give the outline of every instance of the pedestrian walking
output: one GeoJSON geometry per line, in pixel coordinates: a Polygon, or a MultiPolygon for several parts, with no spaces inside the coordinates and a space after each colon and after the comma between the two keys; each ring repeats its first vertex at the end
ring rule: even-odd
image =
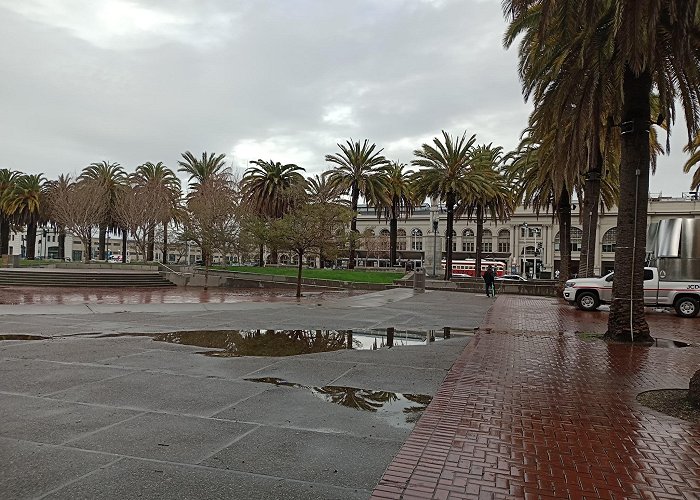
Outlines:
{"type": "Polygon", "coordinates": [[[490,297],[493,290],[494,284],[494,275],[492,267],[488,266],[486,271],[484,272],[483,277],[485,285],[486,295],[488,297],[490,297]]]}

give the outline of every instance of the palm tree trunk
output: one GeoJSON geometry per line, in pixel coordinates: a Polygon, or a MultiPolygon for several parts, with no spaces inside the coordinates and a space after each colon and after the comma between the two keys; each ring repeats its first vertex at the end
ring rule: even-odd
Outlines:
{"type": "Polygon", "coordinates": [[[637,76],[628,66],[624,73],[623,92],[624,98],[621,133],[620,197],[617,222],[617,238],[615,256],[615,279],[613,283],[613,295],[608,322],[607,336],[616,340],[651,341],[649,327],[644,316],[643,274],[645,259],[650,160],[649,134],[651,77],[647,71],[637,76]]]}
{"type": "Polygon", "coordinates": [[[396,196],[393,197],[392,203],[390,225],[390,266],[392,267],[397,265],[397,230],[398,232],[397,224],[398,200],[396,196]]]}
{"type": "Polygon", "coordinates": [[[59,230],[58,243],[58,256],[59,260],[64,261],[66,256],[65,253],[65,247],[66,233],[64,228],[60,226],[59,230]]]}
{"type": "Polygon", "coordinates": [[[167,221],[163,223],[163,237],[162,258],[162,262],[163,264],[167,264],[168,260],[167,261],[168,243],[168,223],[167,221]]]}
{"type": "Polygon", "coordinates": [[[446,197],[447,219],[447,227],[445,235],[446,257],[445,280],[450,280],[452,276],[452,246],[454,218],[454,207],[456,198],[454,192],[449,192],[446,197]]]}
{"type": "Polygon", "coordinates": [[[0,224],[0,255],[5,255],[9,253],[9,245],[10,225],[9,221],[3,220],[0,224]]]}
{"type": "Polygon", "coordinates": [[[301,252],[297,252],[298,256],[298,271],[297,276],[296,293],[296,297],[300,299],[301,293],[301,282],[302,278],[303,258],[303,251],[301,252]]]}
{"type": "Polygon", "coordinates": [[[98,260],[106,260],[106,239],[107,225],[102,223],[99,227],[98,251],[98,260]]]}
{"type": "Polygon", "coordinates": [[[601,184],[601,178],[603,158],[597,146],[596,160],[587,174],[584,189],[584,203],[581,211],[583,230],[578,277],[590,277],[594,276],[595,259],[597,248],[597,227],[599,215],[599,204],[601,184]]]}
{"type": "Polygon", "coordinates": [[[154,259],[155,239],[155,228],[151,227],[149,230],[147,238],[148,238],[146,260],[151,263],[154,259]]]}
{"type": "Polygon", "coordinates": [[[357,184],[353,183],[351,190],[351,209],[353,213],[351,221],[351,237],[349,243],[349,256],[348,269],[354,269],[355,267],[356,250],[357,222],[357,213],[359,194],[359,190],[357,184]]]}
{"type": "Polygon", "coordinates": [[[128,245],[127,241],[128,233],[127,229],[122,229],[122,263],[126,263],[127,261],[127,255],[128,245]]]}
{"type": "Polygon", "coordinates": [[[29,261],[35,259],[36,249],[36,240],[37,224],[35,222],[27,224],[27,235],[26,239],[27,243],[26,257],[29,261]]]}
{"type": "Polygon", "coordinates": [[[483,230],[483,207],[479,205],[476,210],[476,245],[475,252],[476,250],[475,261],[475,277],[479,279],[482,275],[481,268],[482,252],[483,230]]]}
{"type": "Polygon", "coordinates": [[[558,283],[560,286],[568,280],[570,276],[571,260],[571,246],[570,242],[571,220],[571,212],[570,195],[565,186],[562,191],[559,201],[557,212],[560,228],[560,238],[559,242],[560,252],[560,262],[558,283]]]}
{"type": "Polygon", "coordinates": [[[259,267],[264,267],[265,264],[264,259],[264,244],[261,244],[259,247],[259,256],[258,263],[259,267]]]}

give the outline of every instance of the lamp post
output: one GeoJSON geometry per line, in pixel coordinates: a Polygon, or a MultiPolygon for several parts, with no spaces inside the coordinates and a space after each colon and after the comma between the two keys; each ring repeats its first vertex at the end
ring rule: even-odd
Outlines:
{"type": "Polygon", "coordinates": [[[522,227],[524,230],[525,246],[523,255],[524,257],[523,261],[524,263],[524,267],[523,271],[527,277],[527,272],[526,265],[528,260],[527,257],[527,250],[529,234],[528,228],[528,224],[527,222],[522,224],[522,227]]]}

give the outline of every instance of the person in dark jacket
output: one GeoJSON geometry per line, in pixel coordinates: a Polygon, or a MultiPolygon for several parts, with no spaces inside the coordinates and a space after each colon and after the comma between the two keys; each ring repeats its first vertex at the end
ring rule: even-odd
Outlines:
{"type": "Polygon", "coordinates": [[[491,296],[492,289],[494,284],[495,278],[492,267],[488,266],[487,270],[484,272],[483,277],[485,284],[486,293],[487,297],[491,296]]]}

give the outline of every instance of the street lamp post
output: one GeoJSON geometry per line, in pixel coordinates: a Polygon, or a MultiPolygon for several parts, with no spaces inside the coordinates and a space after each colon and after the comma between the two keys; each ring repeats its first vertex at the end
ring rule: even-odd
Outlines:
{"type": "Polygon", "coordinates": [[[436,262],[437,256],[436,258],[437,250],[437,237],[438,225],[438,221],[437,219],[432,221],[434,239],[433,250],[433,272],[432,274],[434,279],[436,276],[436,262]]]}

